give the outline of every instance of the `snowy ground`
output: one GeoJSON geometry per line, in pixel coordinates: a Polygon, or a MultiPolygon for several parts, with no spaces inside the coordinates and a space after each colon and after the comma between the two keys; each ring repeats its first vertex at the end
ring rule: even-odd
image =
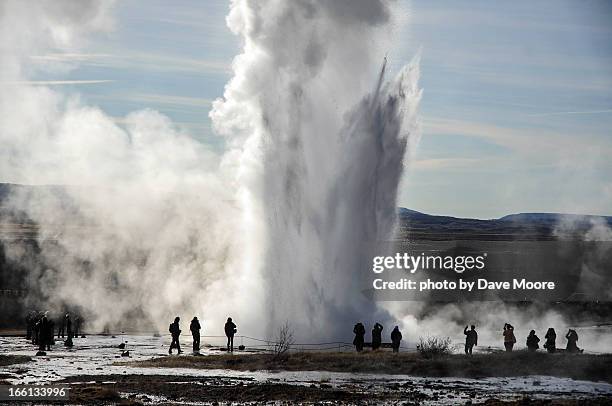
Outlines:
{"type": "MultiPolygon", "coordinates": [[[[545,376],[471,379],[447,378],[427,378],[398,375],[339,373],[313,371],[303,372],[286,372],[213,370],[174,368],[141,368],[111,365],[117,361],[125,361],[118,346],[121,342],[127,342],[126,350],[130,351],[130,360],[138,360],[167,355],[169,337],[157,337],[142,335],[103,336],[92,335],[76,339],[74,348],[66,349],[59,340],[47,356],[35,357],[33,362],[0,367],[0,373],[12,384],[44,384],[75,376],[90,375],[98,381],[101,375],[159,375],[184,377],[192,377],[196,380],[207,377],[223,380],[227,383],[245,381],[266,384],[280,382],[292,385],[311,385],[324,383],[327,387],[365,391],[373,393],[408,387],[426,395],[425,404],[453,404],[461,400],[481,401],[493,397],[497,399],[514,399],[525,395],[534,398],[587,398],[603,396],[612,398],[612,385],[545,376]]],[[[0,337],[0,354],[23,355],[33,356],[37,349],[22,337],[0,337]]],[[[203,348],[203,356],[220,353],[215,348],[203,348]]],[[[151,404],[160,401],[159,397],[149,397],[151,404]]],[[[189,339],[183,349],[187,352],[190,343],[189,339]]]]}

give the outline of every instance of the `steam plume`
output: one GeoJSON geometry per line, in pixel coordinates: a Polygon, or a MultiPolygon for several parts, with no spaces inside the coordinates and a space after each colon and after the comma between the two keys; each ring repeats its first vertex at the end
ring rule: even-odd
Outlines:
{"type": "MultiPolygon", "coordinates": [[[[234,76],[210,113],[216,132],[227,138],[227,151],[219,156],[173,125],[168,118],[150,109],[129,114],[121,127],[99,109],[44,86],[29,86],[33,74],[27,62],[29,55],[62,52],[77,53],[91,32],[112,29],[112,2],[62,0],[42,3],[32,14],[21,1],[3,1],[0,12],[3,52],[0,68],[2,82],[11,83],[12,89],[0,95],[0,128],[3,180],[17,183],[65,185],[70,203],[52,187],[35,194],[14,193],[11,203],[39,224],[40,260],[29,275],[48,305],[68,304],[84,311],[93,330],[126,320],[147,319],[161,328],[175,315],[197,315],[212,326],[221,326],[225,317],[234,316],[243,332],[261,334],[289,318],[302,337],[344,335],[342,323],[352,323],[366,306],[354,277],[356,269],[366,259],[362,244],[390,237],[394,227],[397,189],[406,152],[416,140],[416,110],[420,96],[417,86],[418,61],[403,69],[391,83],[385,83],[384,53],[388,51],[394,6],[383,0],[294,1],[233,1],[227,21],[231,30],[243,39],[243,52],[233,61],[234,76]]],[[[32,252],[17,247],[8,254],[14,261],[31,261],[32,252]]],[[[42,69],[70,69],[50,62],[42,69]]]]}
{"type": "Polygon", "coordinates": [[[255,175],[256,182],[243,183],[253,218],[263,223],[258,227],[264,233],[250,233],[249,247],[256,247],[267,294],[267,310],[272,327],[289,319],[302,335],[343,336],[339,330],[350,331],[349,324],[371,313],[359,292],[367,287],[358,284],[357,271],[367,260],[363,244],[391,237],[394,225],[397,189],[409,138],[416,132],[415,112],[420,96],[417,86],[418,70],[416,63],[404,68],[392,83],[384,84],[384,63],[377,82],[373,80],[387,44],[391,11],[386,1],[302,1],[289,3],[280,1],[249,2],[235,1],[228,19],[230,28],[244,38],[244,51],[234,62],[235,76],[227,87],[224,99],[216,102],[211,114],[218,132],[226,135],[237,148],[245,178],[255,175]]]}

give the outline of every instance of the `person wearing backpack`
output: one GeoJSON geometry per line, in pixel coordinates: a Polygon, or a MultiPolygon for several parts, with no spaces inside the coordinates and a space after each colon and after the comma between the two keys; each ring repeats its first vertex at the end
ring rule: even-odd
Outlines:
{"type": "Polygon", "coordinates": [[[179,337],[179,336],[181,332],[179,325],[180,317],[177,316],[174,321],[174,322],[169,325],[169,333],[170,331],[172,337],[172,341],[169,350],[169,354],[172,354],[172,350],[173,348],[177,348],[179,354],[183,353],[182,352],[180,348],[179,337]]]}

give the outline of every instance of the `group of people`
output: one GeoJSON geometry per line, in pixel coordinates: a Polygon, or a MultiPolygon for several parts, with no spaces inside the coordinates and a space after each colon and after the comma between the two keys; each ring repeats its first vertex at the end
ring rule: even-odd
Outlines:
{"type": "MultiPolygon", "coordinates": [[[[172,340],[168,353],[172,354],[172,350],[176,348],[179,354],[183,352],[180,347],[179,337],[181,333],[180,324],[180,317],[176,316],[174,322],[169,325],[169,331],[171,334],[172,340]]],[[[200,350],[200,330],[202,329],[199,321],[197,317],[194,317],[190,324],[190,329],[193,341],[193,346],[192,348],[194,353],[198,353],[200,350]]],[[[231,317],[228,317],[224,327],[225,334],[227,338],[227,351],[232,353],[234,349],[233,344],[233,340],[234,336],[237,331],[237,325],[233,322],[231,317]]]]}
{"type": "MultiPolygon", "coordinates": [[[[517,340],[514,333],[514,328],[510,323],[505,323],[503,329],[502,336],[503,336],[505,351],[511,352],[517,340]]],[[[478,335],[473,324],[469,331],[467,325],[464,329],[465,341],[465,353],[471,356],[473,347],[477,345],[478,335]]],[[[581,353],[584,351],[577,346],[578,338],[577,332],[570,328],[565,337],[567,340],[565,351],[572,353],[581,353]]],[[[556,342],[556,333],[554,328],[549,328],[545,336],[545,342],[543,346],[549,353],[554,353],[557,351],[556,342]]],[[[526,346],[529,351],[534,352],[539,349],[540,338],[536,334],[535,330],[531,330],[526,340],[526,346]]]]}
{"type": "MultiPolygon", "coordinates": [[[[57,320],[57,338],[65,338],[64,345],[68,347],[73,347],[73,338],[79,335],[81,320],[80,316],[75,316],[73,321],[70,313],[65,313],[55,320],[49,316],[49,312],[42,312],[30,311],[26,317],[26,339],[31,340],[33,345],[38,345],[39,353],[51,350],[51,346],[55,344],[55,328],[57,320]]],[[[176,348],[179,354],[182,353],[179,340],[181,332],[180,325],[180,317],[177,316],[168,328],[172,338],[169,354],[176,348]]],[[[465,343],[465,354],[471,355],[474,346],[478,345],[478,334],[474,325],[464,327],[465,343]]],[[[353,329],[354,336],[353,344],[357,352],[364,351],[366,330],[362,323],[358,322],[353,329]]],[[[517,340],[514,333],[514,326],[505,322],[502,334],[506,351],[511,352],[517,340]]],[[[227,351],[232,353],[234,349],[233,340],[238,328],[230,316],[224,326],[224,331],[227,338],[227,351]]],[[[193,352],[198,353],[200,349],[200,332],[202,328],[197,317],[191,319],[190,328],[193,340],[193,352]]],[[[580,353],[584,351],[577,346],[578,333],[570,328],[565,336],[567,340],[565,351],[572,353],[580,353]]],[[[372,350],[381,349],[383,325],[377,322],[373,326],[371,334],[372,338],[371,344],[372,350]]],[[[550,353],[557,352],[555,328],[549,328],[544,337],[545,341],[543,347],[550,353]]],[[[398,326],[395,326],[390,335],[392,352],[399,352],[402,335],[398,326]]],[[[526,346],[529,351],[534,352],[539,349],[540,338],[536,334],[535,330],[531,330],[526,340],[526,346]]]]}
{"type": "MultiPolygon", "coordinates": [[[[465,341],[465,354],[471,355],[474,346],[478,345],[478,334],[476,330],[475,325],[471,325],[469,329],[466,325],[464,329],[465,341]]],[[[354,337],[353,344],[357,352],[363,351],[365,343],[366,328],[360,321],[353,328],[354,337]]],[[[514,332],[514,327],[509,323],[505,323],[502,334],[506,352],[512,352],[516,339],[514,332]]],[[[578,338],[577,332],[570,328],[565,337],[567,339],[566,352],[575,353],[581,353],[584,351],[577,346],[578,338]]],[[[382,336],[383,326],[378,322],[373,325],[371,346],[373,351],[382,347],[382,336]]],[[[549,328],[545,336],[545,342],[543,346],[549,353],[553,353],[557,351],[556,342],[556,334],[554,328],[549,328]]],[[[531,330],[526,340],[526,345],[528,350],[534,352],[539,348],[540,339],[536,334],[535,330],[531,330]]],[[[400,344],[403,336],[396,325],[390,335],[393,352],[399,352],[400,344]]]]}
{"type": "Polygon", "coordinates": [[[57,334],[57,338],[65,338],[64,345],[68,347],[73,347],[73,337],[76,337],[79,332],[81,321],[80,317],[76,316],[74,324],[69,313],[62,314],[55,320],[50,316],[48,311],[43,312],[31,311],[26,316],[26,339],[31,340],[32,344],[37,345],[39,350],[38,354],[43,354],[47,351],[51,351],[51,346],[55,344],[55,326],[58,325],[57,334]]]}
{"type": "MultiPolygon", "coordinates": [[[[360,321],[354,327],[353,332],[355,335],[353,342],[357,352],[361,352],[363,350],[365,343],[365,338],[366,330],[364,326],[360,321]]],[[[372,350],[378,350],[382,345],[382,336],[383,326],[377,322],[372,329],[372,350]]],[[[395,326],[390,335],[391,341],[391,345],[393,352],[399,352],[400,344],[402,336],[398,326],[395,326]]]]}

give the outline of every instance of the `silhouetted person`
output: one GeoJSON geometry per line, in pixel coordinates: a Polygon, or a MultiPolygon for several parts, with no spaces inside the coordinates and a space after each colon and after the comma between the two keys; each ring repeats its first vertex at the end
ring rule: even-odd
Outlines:
{"type": "Polygon", "coordinates": [[[40,336],[42,316],[41,315],[37,315],[36,321],[34,325],[32,342],[36,345],[39,345],[41,338],[40,336]]]}
{"type": "Polygon", "coordinates": [[[466,336],[465,341],[465,354],[473,355],[472,354],[472,350],[475,345],[477,345],[478,337],[476,330],[474,325],[471,325],[471,329],[469,330],[468,331],[468,326],[465,326],[464,331],[464,335],[466,336]]]}
{"type": "Polygon", "coordinates": [[[55,338],[54,334],[55,328],[55,323],[53,319],[52,318],[48,318],[48,324],[46,333],[46,342],[47,350],[50,351],[51,349],[51,345],[55,344],[55,338]]]}
{"type": "Polygon", "coordinates": [[[535,333],[535,330],[531,330],[527,338],[526,343],[527,347],[529,351],[534,352],[539,348],[539,344],[540,340],[535,333]]]}
{"type": "Polygon", "coordinates": [[[381,347],[382,341],[382,335],[383,327],[381,324],[377,322],[374,326],[372,332],[372,350],[376,350],[381,347]]]}
{"type": "Polygon", "coordinates": [[[33,340],[34,330],[35,325],[36,321],[36,312],[34,311],[29,311],[27,315],[26,316],[26,339],[29,340],[33,340]]]}
{"type": "Polygon", "coordinates": [[[566,339],[568,340],[567,344],[566,349],[567,352],[576,353],[578,352],[582,354],[583,350],[578,348],[577,346],[578,336],[576,331],[571,329],[570,328],[568,332],[566,335],[566,339]]]}
{"type": "Polygon", "coordinates": [[[182,352],[180,348],[179,338],[181,331],[179,325],[180,319],[181,318],[177,316],[174,320],[174,322],[170,324],[169,328],[169,332],[170,332],[172,337],[172,341],[169,350],[169,354],[172,354],[172,350],[173,348],[177,348],[179,354],[183,353],[182,352]]]}
{"type": "Polygon", "coordinates": [[[234,336],[237,331],[237,327],[233,322],[231,317],[228,317],[228,318],[224,326],[224,330],[227,338],[227,351],[229,352],[233,352],[233,340],[234,336]]]}
{"type": "Polygon", "coordinates": [[[64,345],[68,347],[72,347],[73,345],[73,338],[72,321],[70,316],[68,312],[65,317],[66,323],[66,328],[67,338],[64,342],[64,345]]]}
{"type": "Polygon", "coordinates": [[[57,338],[64,338],[65,336],[65,332],[66,316],[68,315],[63,315],[58,318],[58,331],[57,338]]]}
{"type": "Polygon", "coordinates": [[[353,331],[355,335],[355,337],[353,341],[353,345],[355,345],[356,349],[357,352],[361,352],[363,350],[364,344],[364,337],[366,332],[365,328],[363,324],[359,322],[354,327],[353,331]]]}
{"type": "Polygon", "coordinates": [[[516,343],[516,339],[514,333],[514,327],[508,323],[507,322],[504,326],[503,334],[504,340],[504,345],[507,352],[511,352],[513,348],[514,343],[516,343]]]}
{"type": "Polygon", "coordinates": [[[36,312],[33,317],[32,338],[32,344],[37,345],[39,345],[40,335],[40,328],[41,320],[44,314],[39,312],[36,312]]]}
{"type": "Polygon", "coordinates": [[[49,338],[49,321],[46,312],[40,320],[38,327],[38,339],[39,351],[44,352],[48,348],[50,348],[50,344],[48,344],[49,338]]]}
{"type": "Polygon", "coordinates": [[[554,329],[555,328],[549,328],[545,336],[545,340],[544,349],[545,347],[548,353],[552,353],[556,352],[556,333],[554,329]]]}
{"type": "Polygon", "coordinates": [[[82,320],[81,316],[77,315],[76,314],[74,321],[74,326],[73,337],[78,337],[81,332],[82,320]]]}
{"type": "Polygon", "coordinates": [[[400,343],[402,339],[402,335],[400,331],[398,326],[395,326],[391,334],[392,349],[394,353],[400,352],[399,351],[400,343]]]}
{"type": "Polygon", "coordinates": [[[190,326],[190,330],[192,334],[193,340],[193,351],[194,353],[199,352],[200,348],[200,331],[201,327],[199,321],[196,316],[191,320],[190,326]]]}

